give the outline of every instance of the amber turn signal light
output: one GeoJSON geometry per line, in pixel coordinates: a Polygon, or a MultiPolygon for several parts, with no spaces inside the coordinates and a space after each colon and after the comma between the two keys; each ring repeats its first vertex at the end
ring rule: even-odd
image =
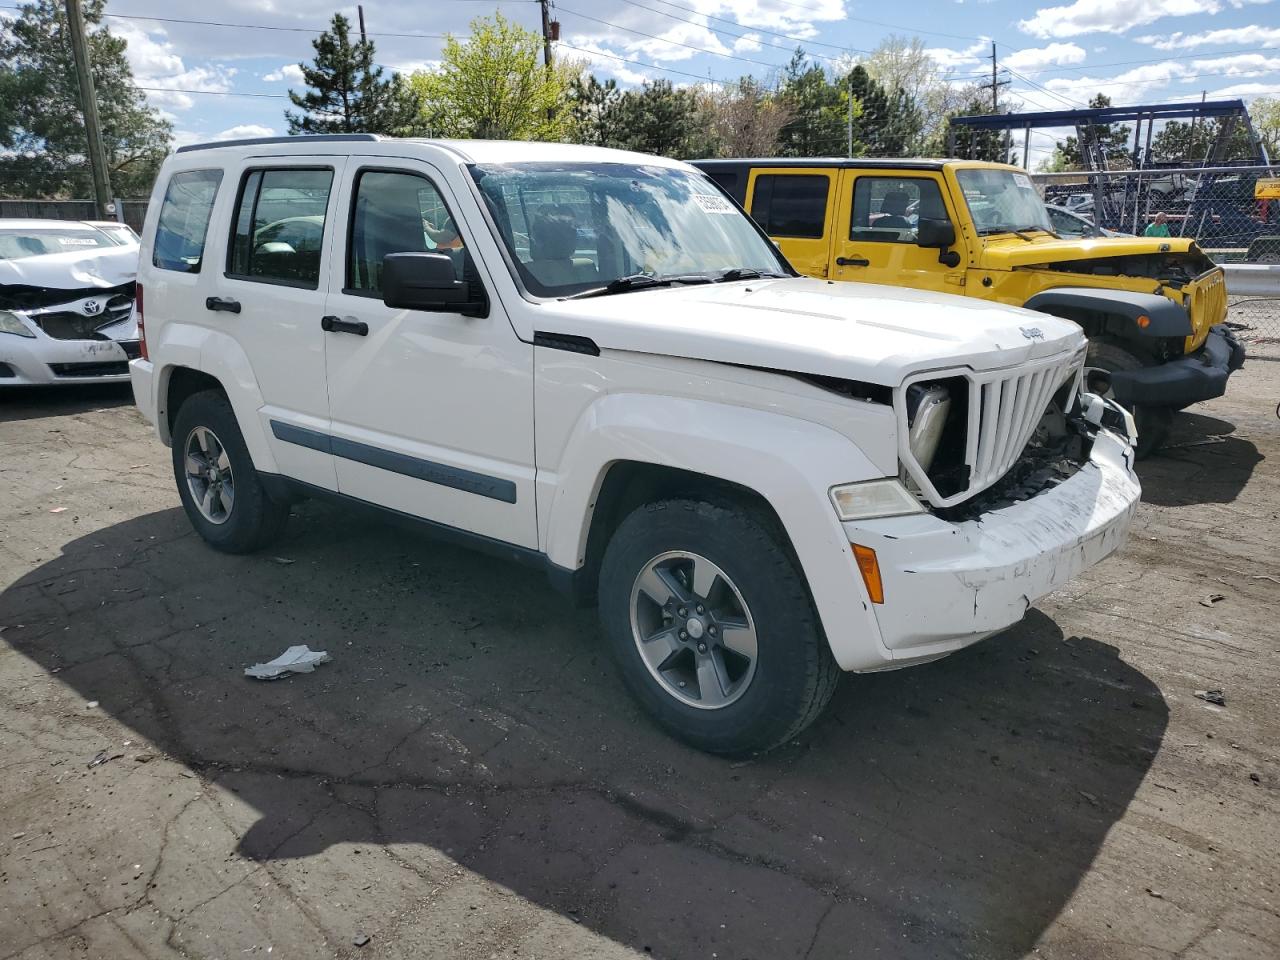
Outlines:
{"type": "Polygon", "coordinates": [[[876,553],[873,549],[856,544],[851,544],[858,567],[871,600],[874,604],[884,604],[883,586],[876,553]]]}

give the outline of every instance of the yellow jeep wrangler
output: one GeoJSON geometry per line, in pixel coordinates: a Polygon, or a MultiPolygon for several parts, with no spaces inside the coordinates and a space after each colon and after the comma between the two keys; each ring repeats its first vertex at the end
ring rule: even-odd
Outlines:
{"type": "Polygon", "coordinates": [[[1053,230],[1045,206],[1025,172],[1014,166],[967,160],[825,159],[780,159],[695,161],[706,174],[744,207],[801,273],[820,278],[898,285],[985,298],[1075,320],[1090,338],[1086,375],[1090,389],[1113,397],[1133,410],[1139,427],[1138,456],[1148,455],[1164,441],[1174,410],[1224,394],[1228,376],[1243,364],[1244,350],[1225,325],[1227,306],[1224,273],[1190,239],[1167,237],[1059,238],[1053,230]]]}

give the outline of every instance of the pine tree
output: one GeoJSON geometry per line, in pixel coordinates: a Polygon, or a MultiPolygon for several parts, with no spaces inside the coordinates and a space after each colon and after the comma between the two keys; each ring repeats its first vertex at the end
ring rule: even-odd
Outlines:
{"type": "Polygon", "coordinates": [[[401,134],[414,123],[416,105],[399,74],[383,79],[383,69],[375,64],[375,45],[369,40],[352,41],[349,22],[342,14],[334,14],[330,29],[312,41],[316,54],[313,65],[299,64],[308,89],[302,95],[289,90],[290,100],[302,113],[285,112],[290,134],[325,134],[364,132],[391,135],[401,134]]]}
{"type": "MultiPolygon", "coordinates": [[[[57,0],[36,0],[24,5],[16,18],[0,20],[0,194],[19,197],[91,197],[92,179],[85,159],[87,148],[76,77],[63,4],[57,0]]],[[[172,126],[147,104],[144,94],[137,89],[125,52],[127,43],[102,26],[105,0],[86,0],[83,6],[102,131],[113,193],[121,197],[145,197],[149,192],[157,169],[168,151],[172,126]]]]}

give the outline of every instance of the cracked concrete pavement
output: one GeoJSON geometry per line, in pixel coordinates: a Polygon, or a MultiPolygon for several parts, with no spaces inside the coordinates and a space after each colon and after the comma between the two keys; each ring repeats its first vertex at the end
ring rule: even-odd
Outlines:
{"type": "Polygon", "coordinates": [[[104,957],[663,958],[1254,958],[1280,955],[1280,743],[1278,635],[1280,488],[1273,465],[1280,450],[1280,363],[1253,362],[1232,384],[1231,396],[1178,417],[1173,449],[1142,466],[1146,502],[1124,553],[1043,602],[1009,633],[931,666],[844,680],[828,715],[792,746],[740,765],[695,753],[664,738],[629,701],[597,638],[593,612],[572,610],[534,573],[314,503],[298,505],[284,542],[258,557],[224,557],[202,546],[179,509],[166,453],[131,406],[126,388],[0,394],[0,958],[104,957]],[[242,669],[299,642],[334,656],[314,673],[269,683],[246,680],[242,669]],[[1193,697],[1207,687],[1226,691],[1225,709],[1193,697]]]}

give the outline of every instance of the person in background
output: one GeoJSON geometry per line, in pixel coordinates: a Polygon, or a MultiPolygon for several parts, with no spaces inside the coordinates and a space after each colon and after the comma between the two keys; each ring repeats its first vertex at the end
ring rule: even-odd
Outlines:
{"type": "Polygon", "coordinates": [[[1164,211],[1160,211],[1156,213],[1152,223],[1147,226],[1144,231],[1144,236],[1151,237],[1171,237],[1170,230],[1166,222],[1168,217],[1164,211]]]}

